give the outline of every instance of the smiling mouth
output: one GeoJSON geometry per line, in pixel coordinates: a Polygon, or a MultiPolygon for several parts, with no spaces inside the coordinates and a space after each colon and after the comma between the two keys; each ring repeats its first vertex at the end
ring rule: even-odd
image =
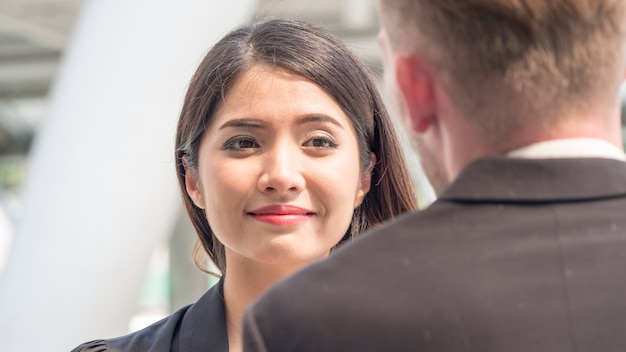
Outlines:
{"type": "Polygon", "coordinates": [[[290,206],[268,206],[246,214],[258,221],[279,226],[293,226],[301,224],[311,219],[316,213],[301,208],[290,206]]]}
{"type": "Polygon", "coordinates": [[[274,225],[285,226],[293,226],[301,224],[309,220],[314,215],[310,214],[252,214],[252,217],[256,220],[274,225]]]}

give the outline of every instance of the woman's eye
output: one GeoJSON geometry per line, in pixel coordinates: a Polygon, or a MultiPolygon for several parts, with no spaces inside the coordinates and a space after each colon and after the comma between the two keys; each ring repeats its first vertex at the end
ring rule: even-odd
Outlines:
{"type": "Polygon", "coordinates": [[[251,137],[234,137],[229,140],[224,144],[223,149],[228,150],[242,150],[258,148],[259,144],[251,137]]]}
{"type": "Polygon", "coordinates": [[[323,149],[327,149],[337,147],[337,145],[331,138],[325,137],[313,137],[305,142],[303,146],[306,146],[323,149]]]}

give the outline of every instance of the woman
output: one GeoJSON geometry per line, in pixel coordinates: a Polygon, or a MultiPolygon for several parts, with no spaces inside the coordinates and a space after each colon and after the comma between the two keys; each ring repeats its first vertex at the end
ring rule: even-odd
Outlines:
{"type": "Polygon", "coordinates": [[[186,208],[198,234],[202,248],[223,275],[218,283],[195,303],[145,329],[120,338],[94,341],[79,346],[75,351],[241,351],[241,321],[245,308],[271,285],[302,267],[328,255],[335,246],[384,221],[416,207],[413,189],[394,130],[374,83],[363,64],[335,37],[321,28],[295,20],[275,19],[239,28],[228,34],[209,51],[191,81],[178,124],[176,142],[177,173],[186,208]]]}

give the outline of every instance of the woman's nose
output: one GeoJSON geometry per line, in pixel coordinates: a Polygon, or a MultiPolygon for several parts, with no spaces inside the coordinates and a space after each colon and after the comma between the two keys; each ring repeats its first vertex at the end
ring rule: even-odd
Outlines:
{"type": "Polygon", "coordinates": [[[291,192],[302,192],[305,182],[300,166],[303,163],[302,156],[298,154],[294,147],[281,146],[276,148],[265,155],[263,168],[263,172],[260,177],[258,183],[258,187],[261,192],[272,192],[280,194],[291,192]]]}

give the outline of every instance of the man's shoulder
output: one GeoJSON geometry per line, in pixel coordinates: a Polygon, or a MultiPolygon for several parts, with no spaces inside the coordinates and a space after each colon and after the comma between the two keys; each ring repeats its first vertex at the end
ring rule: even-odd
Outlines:
{"type": "Polygon", "coordinates": [[[349,244],[343,246],[332,253],[329,258],[309,266],[271,288],[261,300],[261,305],[291,305],[290,309],[310,311],[312,305],[320,304],[320,310],[339,303],[346,298],[351,302],[350,292],[363,293],[363,285],[367,286],[367,292],[376,291],[377,277],[387,277],[395,275],[388,269],[397,265],[404,266],[413,261],[413,256],[418,252],[413,248],[428,237],[436,237],[439,220],[447,210],[445,205],[435,204],[424,210],[403,215],[368,232],[349,244]],[[291,297],[300,297],[296,302],[291,297]]]}
{"type": "Polygon", "coordinates": [[[329,350],[331,345],[335,351],[343,338],[352,344],[344,350],[372,351],[377,350],[394,350],[394,346],[370,346],[354,345],[359,339],[357,335],[373,333],[380,326],[371,323],[391,313],[400,319],[410,311],[394,300],[398,296],[390,295],[390,290],[409,295],[420,295],[420,290],[428,287],[406,275],[411,272],[415,275],[427,274],[428,268],[418,262],[424,258],[417,249],[419,243],[434,233],[429,228],[437,228],[433,214],[440,212],[441,206],[435,205],[425,210],[405,215],[379,227],[333,253],[326,259],[310,266],[274,286],[249,309],[245,318],[246,332],[246,351],[295,351],[310,351],[329,350]]]}

